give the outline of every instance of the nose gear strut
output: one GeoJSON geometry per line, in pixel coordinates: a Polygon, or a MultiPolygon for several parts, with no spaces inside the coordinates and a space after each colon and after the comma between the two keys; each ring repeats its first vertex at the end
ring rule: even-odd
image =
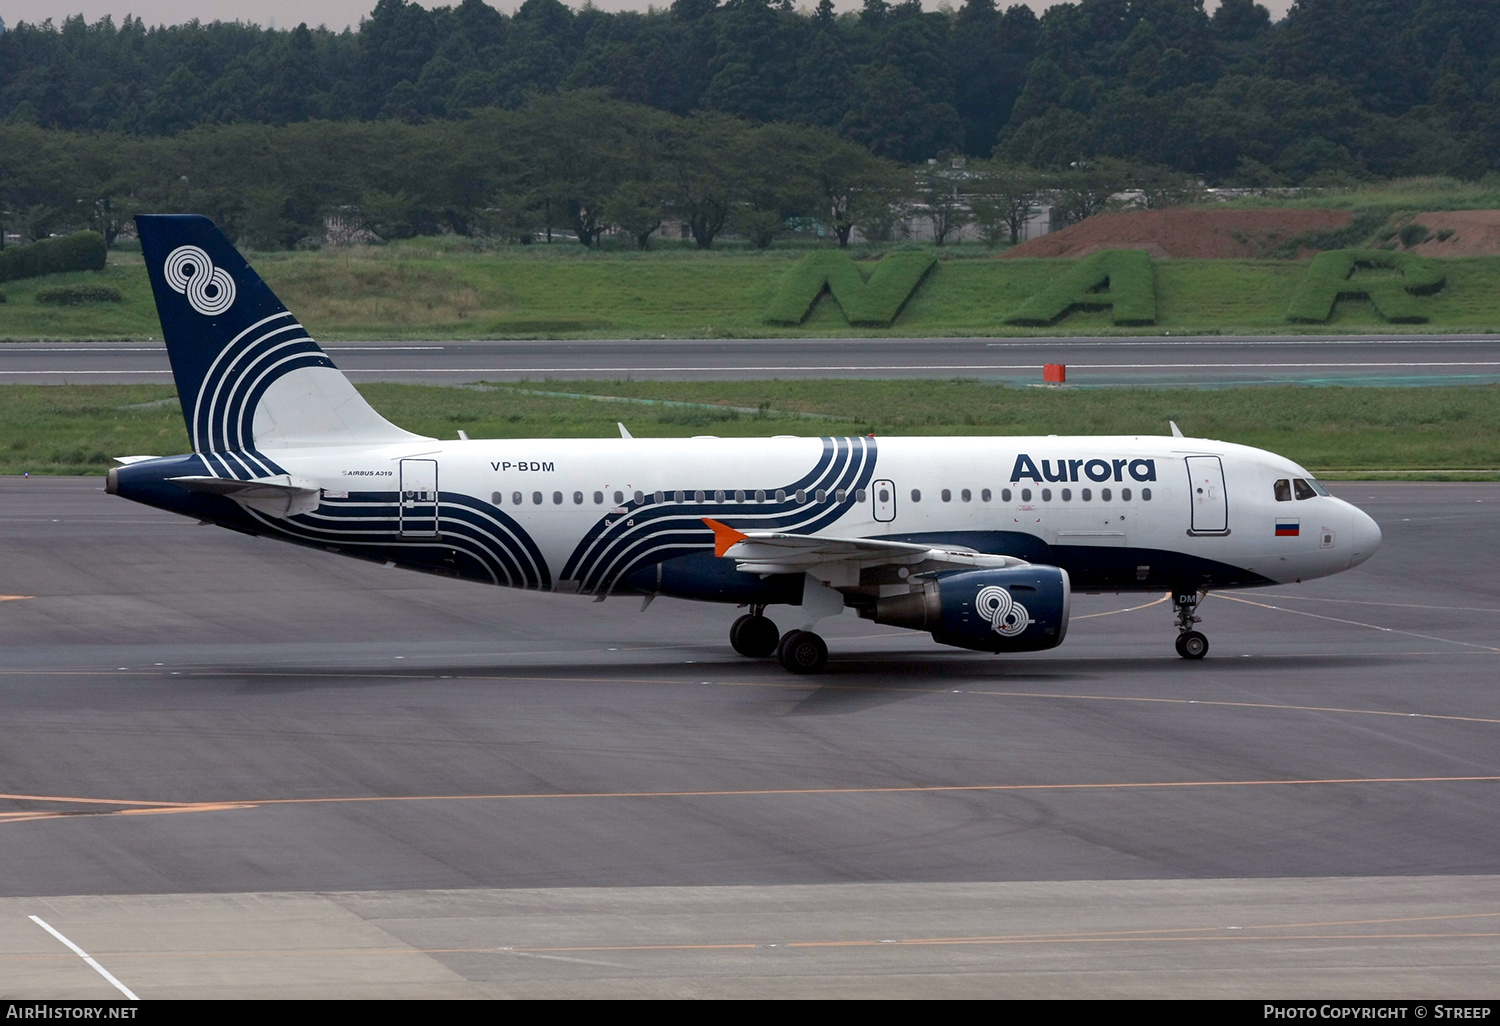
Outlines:
{"type": "Polygon", "coordinates": [[[1195,660],[1201,659],[1208,653],[1209,643],[1205,635],[1192,627],[1202,620],[1196,613],[1197,606],[1208,593],[1205,591],[1174,591],[1172,597],[1176,615],[1175,623],[1179,631],[1175,644],[1177,653],[1184,659],[1195,660]]]}

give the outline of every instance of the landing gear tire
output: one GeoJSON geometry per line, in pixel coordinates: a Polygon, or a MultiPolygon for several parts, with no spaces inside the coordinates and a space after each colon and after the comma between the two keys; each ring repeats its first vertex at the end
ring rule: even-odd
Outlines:
{"type": "Polygon", "coordinates": [[[795,630],[787,633],[781,640],[776,653],[780,664],[790,672],[800,674],[810,674],[819,672],[825,667],[828,654],[826,644],[820,636],[810,631],[795,630]]]}
{"type": "Polygon", "coordinates": [[[1182,658],[1192,660],[1202,659],[1207,654],[1209,647],[1208,639],[1202,633],[1195,631],[1188,631],[1179,635],[1176,641],[1176,650],[1182,658]]]}
{"type": "Polygon", "coordinates": [[[771,656],[777,652],[780,636],[779,629],[767,616],[755,614],[747,614],[738,618],[730,628],[730,643],[734,650],[742,655],[753,658],[763,658],[771,656]]]}

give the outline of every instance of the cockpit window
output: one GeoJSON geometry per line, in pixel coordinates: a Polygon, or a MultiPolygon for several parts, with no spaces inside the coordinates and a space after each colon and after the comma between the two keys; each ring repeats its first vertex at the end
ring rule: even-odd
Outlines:
{"type": "Polygon", "coordinates": [[[1295,478],[1293,484],[1297,501],[1303,500],[1315,497],[1318,493],[1308,482],[1300,478],[1295,478]]]}
{"type": "Polygon", "coordinates": [[[1276,501],[1281,502],[1292,501],[1292,493],[1290,481],[1287,479],[1277,479],[1274,484],[1274,496],[1276,501]]]}
{"type": "Polygon", "coordinates": [[[1315,479],[1308,478],[1308,485],[1320,496],[1330,496],[1331,494],[1322,484],[1315,479]]]}

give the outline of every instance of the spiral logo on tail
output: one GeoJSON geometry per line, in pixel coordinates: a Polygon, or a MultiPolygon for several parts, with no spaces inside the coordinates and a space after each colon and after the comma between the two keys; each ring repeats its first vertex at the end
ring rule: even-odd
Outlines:
{"type": "Polygon", "coordinates": [[[1034,622],[1025,607],[1015,601],[1004,587],[990,585],[979,590],[975,599],[975,606],[978,613],[990,620],[994,632],[1006,637],[1018,636],[1034,622]]]}
{"type": "Polygon", "coordinates": [[[235,300],[236,290],[234,280],[227,272],[214,266],[207,253],[197,246],[184,245],[173,250],[166,259],[163,271],[166,284],[175,291],[185,295],[193,310],[205,316],[217,316],[228,310],[235,300]]]}

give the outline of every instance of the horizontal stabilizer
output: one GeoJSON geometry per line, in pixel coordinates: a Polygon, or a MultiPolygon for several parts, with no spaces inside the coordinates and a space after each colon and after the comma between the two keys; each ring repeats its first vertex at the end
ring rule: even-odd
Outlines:
{"type": "Polygon", "coordinates": [[[321,489],[310,481],[283,474],[271,477],[243,480],[203,476],[184,476],[167,479],[192,491],[226,496],[252,509],[274,516],[283,517],[311,512],[317,509],[321,498],[321,489]]]}
{"type": "Polygon", "coordinates": [[[152,460],[160,458],[152,455],[135,455],[133,456],[127,456],[113,457],[114,461],[121,465],[127,466],[132,464],[152,460]]]}

